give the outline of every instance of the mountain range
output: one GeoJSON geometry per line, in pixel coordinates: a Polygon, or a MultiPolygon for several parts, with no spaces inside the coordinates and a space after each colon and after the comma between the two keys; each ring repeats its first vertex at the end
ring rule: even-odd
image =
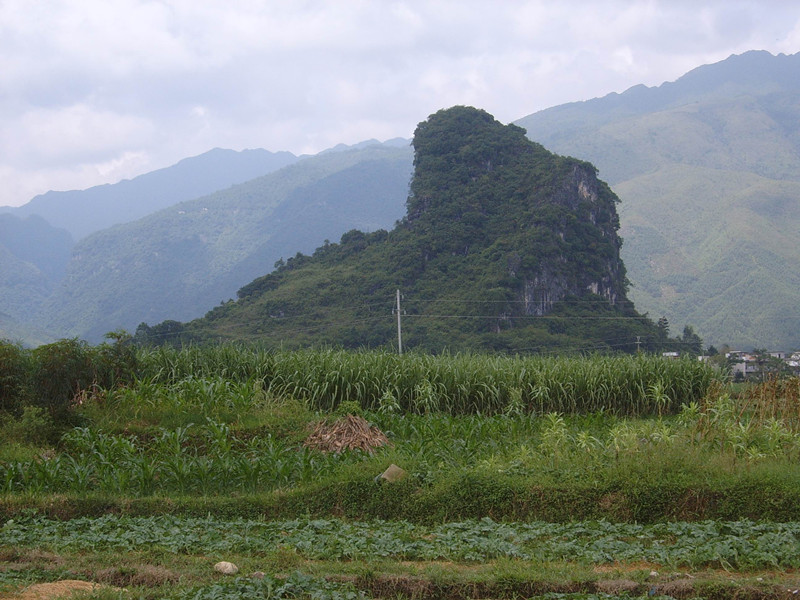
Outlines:
{"type": "Polygon", "coordinates": [[[621,234],[625,241],[622,254],[633,285],[630,295],[639,309],[666,317],[675,325],[692,324],[705,339],[745,348],[760,347],[791,349],[800,347],[800,323],[796,307],[800,305],[800,151],[800,54],[785,56],[753,51],[693,70],[677,80],[655,88],[637,86],[624,93],[548,109],[516,121],[529,135],[554,151],[577,156],[593,162],[621,199],[621,234]]]}
{"type": "Polygon", "coordinates": [[[592,164],[554,154],[526,138],[522,127],[501,124],[483,110],[461,106],[439,111],[420,123],[414,135],[414,171],[409,190],[406,215],[391,231],[379,230],[369,234],[354,230],[343,235],[340,243],[322,245],[310,256],[300,254],[239,290],[237,300],[215,308],[204,317],[183,326],[172,321],[137,328],[136,337],[141,343],[190,340],[251,339],[273,346],[294,347],[312,344],[332,344],[351,348],[392,346],[396,337],[392,307],[398,289],[405,293],[405,339],[412,348],[436,352],[445,350],[542,351],[586,349],[635,351],[638,338],[652,351],[663,341],[656,324],[636,312],[627,300],[625,270],[619,256],[617,197],[597,176],[592,164]]]}
{"type": "Polygon", "coordinates": [[[132,221],[185,200],[190,200],[263,175],[298,161],[300,158],[288,152],[275,153],[260,149],[237,151],[216,148],[198,156],[185,159],[172,166],[147,173],[131,179],[81,190],[65,191],[51,191],[33,198],[30,202],[16,208],[4,207],[2,211],[21,217],[38,215],[50,223],[69,232],[76,241],[92,233],[115,225],[132,221]]]}
{"type": "MultiPolygon", "coordinates": [[[[800,268],[795,257],[800,246],[800,57],[751,52],[691,71],[674,82],[650,88],[639,85],[623,93],[547,109],[516,121],[531,139],[560,154],[592,162],[620,198],[622,253],[636,307],[656,317],[666,316],[674,331],[689,323],[710,343],[790,349],[800,348],[800,324],[795,313],[800,294],[800,268]]],[[[127,182],[75,192],[50,192],[0,217],[0,334],[37,343],[45,336],[81,336],[97,342],[105,331],[168,319],[189,320],[234,296],[238,289],[299,252],[308,253],[352,229],[389,229],[404,213],[413,158],[408,139],[381,144],[371,140],[354,148],[339,147],[312,157],[295,157],[287,153],[212,151],[190,179],[179,173],[200,156],[127,182]],[[210,180],[204,189],[191,188],[218,164],[221,172],[238,176],[210,180]],[[130,191],[143,178],[154,185],[130,191]],[[10,231],[32,231],[15,239],[10,231]]]]}

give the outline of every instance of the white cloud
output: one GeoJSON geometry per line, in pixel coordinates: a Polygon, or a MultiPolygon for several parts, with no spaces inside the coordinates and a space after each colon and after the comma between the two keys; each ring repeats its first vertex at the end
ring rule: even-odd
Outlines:
{"type": "Polygon", "coordinates": [[[600,0],[590,3],[580,1],[510,0],[492,3],[475,0],[310,0],[303,2],[184,0],[1,0],[0,13],[0,204],[19,204],[50,188],[87,187],[133,170],[158,168],[216,146],[314,152],[341,142],[411,135],[417,123],[438,109],[455,104],[476,104],[506,122],[552,105],[623,91],[634,84],[658,85],[696,67],[752,48],[791,53],[800,51],[800,6],[793,2],[738,0],[698,2],[685,0],[600,0]]]}
{"type": "Polygon", "coordinates": [[[61,108],[33,108],[24,113],[9,126],[11,135],[2,140],[3,155],[15,163],[35,162],[44,165],[61,165],[67,163],[79,163],[91,160],[102,161],[107,156],[145,145],[152,139],[153,127],[147,119],[131,115],[122,115],[107,111],[98,110],[86,104],[77,104],[61,108]]]}

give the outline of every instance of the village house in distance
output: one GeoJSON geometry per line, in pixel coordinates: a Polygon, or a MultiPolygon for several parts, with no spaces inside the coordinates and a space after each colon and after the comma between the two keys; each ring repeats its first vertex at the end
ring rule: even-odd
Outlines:
{"type": "Polygon", "coordinates": [[[773,352],[754,350],[750,352],[740,351],[733,351],[726,353],[727,363],[730,367],[734,380],[760,378],[771,375],[788,374],[800,375],[800,352],[785,352],[773,351],[773,352]]]}

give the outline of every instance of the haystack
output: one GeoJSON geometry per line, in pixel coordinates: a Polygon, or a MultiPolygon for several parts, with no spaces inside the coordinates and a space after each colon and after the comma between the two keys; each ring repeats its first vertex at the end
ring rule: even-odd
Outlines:
{"type": "Polygon", "coordinates": [[[304,443],[304,446],[326,452],[339,453],[346,449],[353,450],[357,449],[372,453],[376,448],[392,444],[385,435],[376,427],[371,425],[362,417],[349,414],[331,423],[324,421],[318,423],[304,443]]]}

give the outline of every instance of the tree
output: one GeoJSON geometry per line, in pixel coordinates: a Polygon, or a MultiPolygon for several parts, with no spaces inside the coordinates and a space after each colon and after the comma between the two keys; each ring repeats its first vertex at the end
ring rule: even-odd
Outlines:
{"type": "Polygon", "coordinates": [[[766,380],[769,375],[779,376],[792,375],[792,370],[786,361],[771,355],[765,348],[754,348],[752,353],[755,359],[757,370],[756,374],[762,381],[766,380]]]}
{"type": "Polygon", "coordinates": [[[669,335],[669,323],[666,317],[663,316],[658,319],[657,324],[657,330],[658,340],[661,345],[667,342],[669,335]]]}
{"type": "Polygon", "coordinates": [[[696,355],[700,355],[702,352],[703,340],[694,331],[692,326],[686,325],[683,330],[683,334],[680,339],[682,346],[682,351],[696,355]]]}

